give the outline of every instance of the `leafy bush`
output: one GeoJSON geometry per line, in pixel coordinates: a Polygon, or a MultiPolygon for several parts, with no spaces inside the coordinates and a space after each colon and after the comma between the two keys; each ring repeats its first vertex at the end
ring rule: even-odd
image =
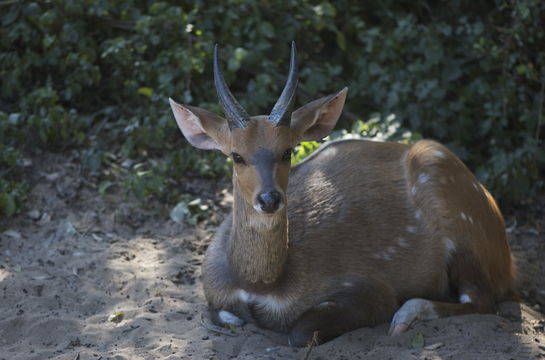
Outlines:
{"type": "MultiPolygon", "coordinates": [[[[373,136],[385,132],[390,114],[395,114],[396,132],[414,131],[448,144],[501,199],[521,201],[543,187],[545,160],[543,141],[545,131],[543,104],[545,81],[545,2],[533,0],[439,1],[374,0],[363,2],[347,1],[302,1],[230,0],[222,2],[130,0],[52,0],[44,2],[3,1],[0,5],[0,138],[4,148],[17,149],[17,154],[31,152],[37,148],[59,151],[74,147],[80,149],[88,172],[104,184],[122,184],[143,199],[152,195],[175,204],[180,195],[168,196],[183,180],[193,176],[221,176],[227,170],[223,158],[215,153],[192,150],[181,138],[169,110],[167,97],[219,112],[212,78],[211,61],[214,42],[221,44],[226,78],[236,96],[251,114],[268,113],[283,86],[289,58],[289,41],[295,39],[299,48],[300,103],[349,85],[348,111],[338,128],[351,129],[377,120],[382,131],[369,134],[373,136]]],[[[6,166],[3,161],[1,175],[5,182],[15,181],[6,166]]]]}

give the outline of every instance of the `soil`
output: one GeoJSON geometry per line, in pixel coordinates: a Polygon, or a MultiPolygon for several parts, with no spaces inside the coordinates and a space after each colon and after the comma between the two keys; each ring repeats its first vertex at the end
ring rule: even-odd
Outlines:
{"type": "Polygon", "coordinates": [[[111,187],[105,196],[99,196],[95,185],[82,174],[76,155],[46,154],[34,157],[27,171],[27,180],[32,186],[26,210],[11,219],[0,219],[0,359],[67,359],[71,360],[128,359],[490,359],[545,359],[545,289],[545,197],[537,198],[534,205],[508,210],[506,218],[512,249],[518,260],[523,303],[504,303],[497,314],[459,316],[418,323],[407,332],[395,337],[387,336],[388,325],[355,330],[321,346],[298,349],[289,347],[285,335],[261,329],[249,324],[237,329],[218,328],[210,323],[201,285],[201,264],[204,252],[217,226],[229,209],[228,196],[221,185],[200,183],[190,184],[209,199],[212,214],[195,226],[177,224],[169,218],[169,208],[155,203],[152,211],[146,211],[111,187]]]}

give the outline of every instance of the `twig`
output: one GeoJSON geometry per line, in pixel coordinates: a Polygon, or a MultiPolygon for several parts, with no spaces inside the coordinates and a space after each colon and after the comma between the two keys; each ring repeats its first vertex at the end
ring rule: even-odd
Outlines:
{"type": "Polygon", "coordinates": [[[225,331],[218,328],[215,328],[211,327],[205,323],[203,314],[201,312],[200,317],[201,325],[206,329],[213,332],[224,335],[232,337],[238,336],[237,335],[230,332],[225,331]]]}
{"type": "Polygon", "coordinates": [[[126,329],[123,330],[122,333],[128,333],[140,327],[140,325],[136,325],[136,326],[131,325],[130,328],[126,329]]]}
{"type": "Polygon", "coordinates": [[[136,31],[136,27],[135,26],[136,22],[135,21],[127,20],[119,20],[101,16],[97,16],[96,18],[100,21],[114,28],[122,29],[123,30],[136,31]]]}
{"type": "Polygon", "coordinates": [[[303,359],[304,360],[308,360],[310,357],[310,355],[314,347],[315,346],[317,345],[317,341],[318,331],[314,331],[312,338],[307,347],[307,350],[303,359]]]}

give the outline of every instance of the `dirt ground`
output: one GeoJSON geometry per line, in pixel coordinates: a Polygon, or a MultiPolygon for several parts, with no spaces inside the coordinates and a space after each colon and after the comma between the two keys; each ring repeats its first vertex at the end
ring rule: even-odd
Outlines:
{"type": "Polygon", "coordinates": [[[221,186],[203,185],[209,196],[218,200],[212,204],[215,215],[193,227],[180,225],[169,219],[168,209],[159,204],[153,211],[144,211],[117,193],[99,196],[95,186],[82,176],[76,155],[65,157],[58,154],[46,154],[32,159],[32,166],[28,168],[28,182],[33,186],[27,209],[22,214],[10,219],[0,219],[0,359],[67,359],[71,360],[128,359],[485,359],[545,359],[545,289],[545,197],[539,198],[535,205],[508,211],[506,217],[512,248],[518,259],[524,303],[503,303],[498,315],[468,315],[418,323],[406,333],[396,337],[386,336],[388,324],[353,331],[319,347],[300,349],[289,348],[285,335],[247,325],[234,331],[210,325],[201,284],[201,261],[208,242],[227,209],[220,201],[221,186]]]}

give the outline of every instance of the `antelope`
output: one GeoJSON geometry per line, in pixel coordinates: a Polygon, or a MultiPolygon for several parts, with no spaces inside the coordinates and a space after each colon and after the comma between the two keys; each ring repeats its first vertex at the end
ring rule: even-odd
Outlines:
{"type": "Polygon", "coordinates": [[[284,89],[269,115],[250,116],[230,92],[219,65],[218,45],[214,50],[214,82],[225,118],[200,108],[169,101],[179,128],[189,143],[200,149],[218,149],[233,160],[233,210],[218,229],[208,248],[203,265],[203,285],[212,320],[217,324],[240,326],[247,322],[288,334],[288,344],[304,347],[312,338],[320,344],[354,329],[373,326],[390,321],[390,335],[405,332],[416,321],[469,313],[493,313],[497,302],[516,298],[515,267],[507,240],[503,217],[493,197],[460,160],[444,146],[432,140],[423,140],[411,145],[363,140],[344,140],[327,143],[303,161],[293,166],[290,161],[294,147],[301,141],[320,140],[327,136],[340,117],[347,94],[347,88],[309,103],[293,111],[297,85],[296,46],[292,41],[289,74],[284,89]]]}

